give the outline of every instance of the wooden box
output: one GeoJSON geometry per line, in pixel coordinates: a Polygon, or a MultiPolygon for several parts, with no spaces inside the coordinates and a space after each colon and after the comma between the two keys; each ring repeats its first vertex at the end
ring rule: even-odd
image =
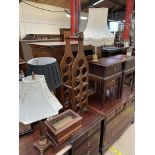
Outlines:
{"type": "Polygon", "coordinates": [[[69,110],[66,111],[52,118],[51,118],[45,122],[45,123],[47,127],[47,134],[50,139],[56,144],[60,144],[68,139],[79,131],[81,127],[81,123],[82,117],[80,115],[69,109],[69,110]]]}

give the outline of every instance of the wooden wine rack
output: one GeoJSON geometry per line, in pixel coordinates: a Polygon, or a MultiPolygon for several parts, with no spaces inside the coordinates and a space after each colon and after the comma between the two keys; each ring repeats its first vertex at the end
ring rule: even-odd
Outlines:
{"type": "Polygon", "coordinates": [[[83,37],[81,33],[78,37],[70,37],[70,39],[77,39],[78,41],[78,49],[77,54],[75,59],[74,57],[71,50],[71,46],[68,37],[66,40],[66,48],[64,56],[60,65],[63,82],[63,85],[61,89],[61,101],[64,107],[64,110],[71,108],[72,109],[75,111],[80,113],[85,111],[87,110],[88,102],[88,63],[84,53],[83,42],[83,37]],[[69,61],[66,60],[71,60],[69,61]]]}

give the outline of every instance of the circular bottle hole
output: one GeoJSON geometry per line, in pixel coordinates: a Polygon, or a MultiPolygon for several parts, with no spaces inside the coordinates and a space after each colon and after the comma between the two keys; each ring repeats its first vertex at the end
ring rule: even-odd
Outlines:
{"type": "Polygon", "coordinates": [[[66,63],[69,64],[72,62],[72,58],[70,57],[69,56],[66,60],[66,63]]]}
{"type": "Polygon", "coordinates": [[[84,86],[82,89],[83,92],[85,92],[87,88],[87,86],[84,86]]]}
{"type": "Polygon", "coordinates": [[[63,73],[67,73],[69,69],[68,65],[67,67],[66,65],[63,69],[63,73]]]}
{"type": "Polygon", "coordinates": [[[78,77],[80,73],[80,72],[79,68],[74,74],[75,77],[78,77]]]}
{"type": "Polygon", "coordinates": [[[84,63],[84,60],[82,59],[81,58],[78,64],[79,67],[82,67],[84,63]]]}
{"type": "Polygon", "coordinates": [[[82,82],[86,82],[87,80],[87,78],[85,76],[83,79],[82,77],[82,82]]]}
{"type": "Polygon", "coordinates": [[[75,87],[79,86],[80,82],[79,80],[74,82],[74,87],[75,87]]]}
{"type": "Polygon", "coordinates": [[[63,81],[64,83],[68,81],[69,79],[69,77],[68,76],[64,76],[63,79],[63,81]]]}
{"type": "Polygon", "coordinates": [[[87,68],[85,66],[82,70],[82,74],[84,75],[87,71],[87,68]]]}

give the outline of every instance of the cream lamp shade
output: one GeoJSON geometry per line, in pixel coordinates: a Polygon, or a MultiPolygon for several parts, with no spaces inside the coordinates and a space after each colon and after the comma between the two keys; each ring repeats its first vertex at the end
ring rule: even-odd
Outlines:
{"type": "Polygon", "coordinates": [[[107,22],[108,8],[89,8],[89,12],[87,25],[85,30],[84,33],[84,45],[90,45],[98,47],[98,46],[107,45],[112,45],[114,42],[114,36],[109,30],[107,24],[107,22]]]}
{"type": "Polygon", "coordinates": [[[35,75],[35,77],[36,78],[32,79],[32,76],[30,76],[23,78],[19,85],[19,122],[21,122],[25,124],[29,124],[55,115],[58,114],[59,110],[63,107],[62,106],[55,96],[52,94],[51,93],[46,83],[44,75],[35,75]]]}

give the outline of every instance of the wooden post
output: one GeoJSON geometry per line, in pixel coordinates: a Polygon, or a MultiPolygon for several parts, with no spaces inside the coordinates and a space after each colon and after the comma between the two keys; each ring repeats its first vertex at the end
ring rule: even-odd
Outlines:
{"type": "Polygon", "coordinates": [[[76,33],[79,33],[80,19],[81,5],[81,4],[80,0],[76,0],[76,26],[75,30],[76,28],[76,33]]]}
{"type": "Polygon", "coordinates": [[[131,24],[132,16],[132,12],[134,4],[134,0],[126,0],[126,7],[125,22],[124,31],[123,35],[124,43],[130,42],[129,41],[129,36],[131,24]]]}
{"type": "Polygon", "coordinates": [[[70,0],[70,12],[71,16],[70,20],[71,34],[72,37],[75,33],[75,22],[76,18],[75,13],[75,3],[76,5],[75,0],[70,0]]]}

